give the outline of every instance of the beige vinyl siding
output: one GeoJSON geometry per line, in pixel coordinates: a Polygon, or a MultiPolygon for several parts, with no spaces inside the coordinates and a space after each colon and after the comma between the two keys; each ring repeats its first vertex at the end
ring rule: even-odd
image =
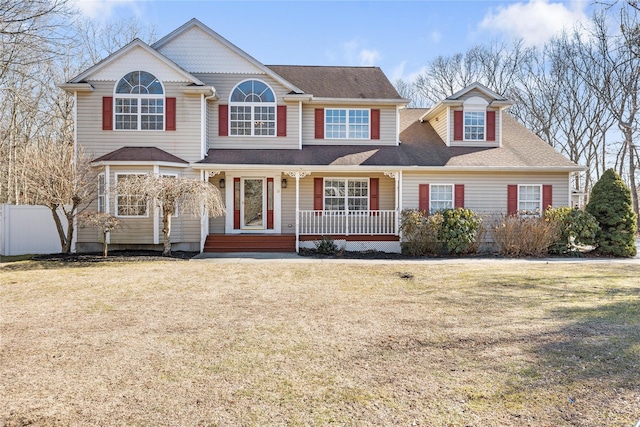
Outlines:
{"type": "MultiPolygon", "coordinates": [[[[448,123],[447,118],[447,108],[445,108],[439,115],[429,121],[429,123],[441,139],[447,144],[452,140],[453,136],[451,133],[451,138],[449,141],[447,138],[448,123]]],[[[451,115],[451,127],[453,127],[453,115],[451,115]]]]}
{"type": "Polygon", "coordinates": [[[372,105],[356,106],[334,105],[326,104],[328,105],[303,105],[302,120],[303,145],[396,145],[398,137],[396,124],[397,120],[396,106],[380,106],[372,105]],[[365,109],[380,109],[380,140],[362,139],[315,139],[315,108],[331,108],[342,109],[346,108],[365,109]]]}
{"type": "Polygon", "coordinates": [[[442,172],[424,173],[410,173],[404,172],[402,180],[402,193],[403,201],[402,205],[404,209],[417,209],[419,205],[419,184],[465,184],[465,207],[483,215],[506,214],[507,210],[507,186],[511,184],[553,185],[553,207],[570,206],[569,195],[569,180],[568,173],[497,173],[493,172],[453,173],[442,172]]]}
{"type": "Polygon", "coordinates": [[[395,209],[395,179],[388,177],[381,173],[363,174],[335,173],[327,173],[323,174],[313,174],[300,180],[300,210],[313,210],[314,188],[314,178],[320,177],[327,178],[379,178],[379,210],[391,210],[395,209]]]}
{"type": "MultiPolygon", "coordinates": [[[[464,109],[461,107],[459,108],[451,108],[449,115],[450,124],[449,129],[449,137],[450,145],[475,146],[482,146],[486,145],[493,146],[500,144],[502,136],[502,115],[499,109],[493,108],[488,108],[487,111],[496,111],[495,117],[496,121],[495,126],[496,137],[495,141],[454,141],[454,111],[464,109]]],[[[431,124],[434,125],[434,121],[430,121],[431,124]]],[[[446,128],[444,135],[446,135],[446,128]]]]}
{"type": "Polygon", "coordinates": [[[208,110],[207,121],[208,125],[207,140],[208,149],[295,149],[299,148],[299,134],[298,130],[299,116],[298,103],[287,103],[282,99],[290,90],[285,88],[273,79],[265,75],[233,74],[195,74],[198,78],[206,84],[214,86],[219,99],[215,101],[208,101],[208,110]],[[231,92],[241,82],[250,79],[260,80],[269,85],[276,95],[276,102],[278,106],[287,105],[287,137],[267,136],[243,137],[236,136],[219,137],[218,111],[219,105],[228,105],[231,92]]]}
{"type": "Polygon", "coordinates": [[[165,97],[176,97],[176,131],[138,131],[102,130],[102,100],[104,96],[114,97],[114,87],[116,82],[90,82],[94,88],[94,92],[87,94],[78,94],[77,117],[77,140],[92,156],[98,157],[126,146],[156,147],[189,162],[201,160],[201,118],[201,95],[184,95],[180,88],[185,84],[173,83],[164,83],[165,97]]]}

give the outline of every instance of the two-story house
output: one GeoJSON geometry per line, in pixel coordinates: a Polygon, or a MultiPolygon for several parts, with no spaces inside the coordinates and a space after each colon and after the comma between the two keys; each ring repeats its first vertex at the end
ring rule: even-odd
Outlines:
{"type": "MultiPolygon", "coordinates": [[[[110,234],[111,248],[156,246],[163,240],[159,212],[135,195],[113,194],[112,184],[132,174],[151,173],[207,180],[220,189],[226,205],[225,217],[191,219],[176,213],[172,234],[173,249],[222,251],[289,250],[310,246],[323,236],[331,236],[348,250],[400,251],[399,216],[402,209],[417,208],[428,210],[463,206],[484,214],[504,214],[525,210],[531,211],[571,204],[570,175],[582,170],[517,122],[505,110],[513,103],[479,84],[471,85],[428,109],[406,109],[407,99],[402,99],[378,67],[265,66],[194,18],[151,46],[136,40],[61,86],[76,97],[76,143],[96,157],[92,165],[99,169],[100,194],[94,208],[123,218],[125,227],[110,234]]],[[[78,251],[98,250],[101,239],[99,231],[83,227],[78,234],[78,251]]]]}

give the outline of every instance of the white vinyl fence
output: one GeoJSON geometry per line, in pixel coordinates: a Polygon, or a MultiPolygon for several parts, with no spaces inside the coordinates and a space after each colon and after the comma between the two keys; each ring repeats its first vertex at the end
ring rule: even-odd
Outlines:
{"type": "MultiPolygon", "coordinates": [[[[2,204],[0,208],[0,255],[8,256],[30,254],[42,254],[59,253],[61,249],[59,237],[50,210],[44,206],[14,205],[2,204]]],[[[62,221],[64,226],[66,232],[66,221],[62,221]]]]}

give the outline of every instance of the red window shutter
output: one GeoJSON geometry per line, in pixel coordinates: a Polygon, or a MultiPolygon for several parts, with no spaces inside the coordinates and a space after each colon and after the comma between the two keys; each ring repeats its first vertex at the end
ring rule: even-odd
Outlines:
{"type": "Polygon", "coordinates": [[[372,109],[371,112],[371,139],[374,140],[379,140],[380,138],[380,110],[378,109],[372,109]]]}
{"type": "Polygon", "coordinates": [[[518,185],[508,185],[507,206],[507,215],[516,215],[518,212],[518,185]]]}
{"type": "Polygon", "coordinates": [[[219,136],[228,136],[228,105],[219,105],[219,136]]]}
{"type": "Polygon", "coordinates": [[[113,130],[113,97],[103,97],[102,102],[102,130],[113,130]]]}
{"type": "Polygon", "coordinates": [[[369,210],[379,210],[379,178],[370,178],[369,187],[369,210]]]}
{"type": "Polygon", "coordinates": [[[429,184],[420,184],[419,187],[419,210],[429,213],[430,197],[429,188],[429,184]]]}
{"type": "MultiPolygon", "coordinates": [[[[323,211],[324,193],[324,182],[323,178],[314,178],[314,211],[323,211]]],[[[316,215],[321,215],[321,213],[316,213],[316,215]]]]}
{"type": "Polygon", "coordinates": [[[496,141],[496,111],[486,111],[486,141],[496,141]]]}
{"type": "Polygon", "coordinates": [[[267,229],[274,229],[274,208],[273,204],[274,180],[273,178],[267,178],[267,229]]]}
{"type": "Polygon", "coordinates": [[[543,185],[543,202],[542,207],[543,211],[547,209],[548,207],[552,206],[552,185],[543,185]]]}
{"type": "Polygon", "coordinates": [[[286,131],[287,125],[287,106],[277,106],[277,137],[286,137],[287,133],[286,131]]]}
{"type": "Polygon", "coordinates": [[[170,131],[176,131],[176,98],[166,98],[166,123],[165,130],[170,131]]]}
{"type": "Polygon", "coordinates": [[[234,207],[233,205],[234,213],[234,229],[240,229],[240,178],[234,178],[234,207]]]}
{"type": "Polygon", "coordinates": [[[320,108],[316,108],[315,111],[315,139],[324,139],[324,109],[320,108]]]}
{"type": "Polygon", "coordinates": [[[459,110],[460,111],[454,111],[454,139],[455,141],[459,141],[463,140],[463,111],[459,110]]]}
{"type": "Polygon", "coordinates": [[[464,200],[464,185],[462,184],[456,184],[454,187],[454,207],[457,208],[464,208],[465,201],[464,200]]]}

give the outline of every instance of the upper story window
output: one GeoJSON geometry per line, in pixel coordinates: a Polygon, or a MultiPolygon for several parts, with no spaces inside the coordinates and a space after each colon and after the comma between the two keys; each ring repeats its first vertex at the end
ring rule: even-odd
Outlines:
{"type": "Polygon", "coordinates": [[[325,138],[330,139],[370,139],[370,109],[325,109],[325,138]]]}
{"type": "Polygon", "coordinates": [[[276,101],[274,93],[270,87],[262,81],[256,80],[248,80],[241,83],[232,91],[229,106],[230,110],[229,113],[230,135],[237,136],[276,136],[276,101]]]}
{"type": "Polygon", "coordinates": [[[485,111],[464,111],[464,139],[472,141],[485,141],[485,111]]]}
{"type": "Polygon", "coordinates": [[[115,129],[120,130],[164,130],[165,99],[163,86],[155,76],[145,71],[133,71],[124,76],[116,85],[114,101],[115,123],[115,129]]]}

